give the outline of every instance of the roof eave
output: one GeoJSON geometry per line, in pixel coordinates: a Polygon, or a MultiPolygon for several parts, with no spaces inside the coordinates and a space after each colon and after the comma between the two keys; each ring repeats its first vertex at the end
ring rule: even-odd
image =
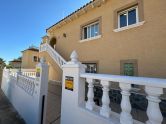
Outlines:
{"type": "Polygon", "coordinates": [[[88,11],[86,11],[88,7],[91,7],[91,9],[95,8],[95,6],[96,8],[95,3],[100,2],[100,4],[105,3],[106,0],[95,0],[91,1],[85,5],[81,7],[72,13],[67,16],[63,19],[53,25],[46,29],[46,33],[48,33],[48,29],[49,30],[52,28],[58,26],[56,27],[60,27],[64,25],[63,23],[67,24],[65,23],[69,22],[70,22],[70,21],[75,19],[78,18],[78,15],[80,16],[87,12],[88,11]],[[80,15],[78,14],[81,13],[81,11],[84,11],[84,13],[80,15]]]}

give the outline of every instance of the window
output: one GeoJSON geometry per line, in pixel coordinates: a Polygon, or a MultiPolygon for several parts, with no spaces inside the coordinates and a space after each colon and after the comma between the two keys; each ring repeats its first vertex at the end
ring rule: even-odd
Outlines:
{"type": "Polygon", "coordinates": [[[118,27],[120,28],[135,24],[139,22],[138,15],[138,7],[136,6],[134,7],[133,7],[129,9],[118,13],[118,27]]]}
{"type": "Polygon", "coordinates": [[[128,59],[130,60],[121,60],[120,62],[120,66],[121,70],[120,68],[121,72],[121,75],[132,76],[137,76],[138,74],[138,66],[137,62],[138,64],[137,60],[133,59],[128,59]]]}
{"type": "Polygon", "coordinates": [[[145,23],[144,16],[144,0],[136,0],[132,2],[114,10],[114,30],[112,31],[117,32],[118,32],[134,28],[141,26],[145,23]]]}
{"type": "MultiPolygon", "coordinates": [[[[137,76],[138,74],[138,67],[137,60],[122,60],[121,63],[121,75],[130,76],[137,76]]],[[[139,86],[137,85],[132,84],[132,87],[135,88],[139,88],[139,86]]]]}
{"type": "Polygon", "coordinates": [[[132,63],[124,63],[123,66],[124,69],[123,74],[127,76],[134,76],[134,64],[132,63]]]}
{"type": "Polygon", "coordinates": [[[86,71],[85,69],[86,73],[97,73],[97,64],[95,63],[83,63],[86,67],[86,71]]]}
{"type": "Polygon", "coordinates": [[[33,62],[38,62],[38,57],[37,56],[33,56],[33,62]]]}
{"type": "Polygon", "coordinates": [[[99,21],[96,22],[83,27],[82,30],[82,40],[95,37],[99,35],[100,34],[99,31],[99,21]]]}

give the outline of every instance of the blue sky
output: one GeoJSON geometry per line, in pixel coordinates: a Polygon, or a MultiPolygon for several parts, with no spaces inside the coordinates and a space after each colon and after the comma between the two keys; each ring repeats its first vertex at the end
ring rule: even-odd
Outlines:
{"type": "Polygon", "coordinates": [[[49,27],[69,14],[85,4],[91,0],[0,0],[0,44],[1,42],[0,49],[0,58],[2,58],[8,61],[18,57],[21,56],[21,51],[27,48],[32,45],[39,46],[39,45],[41,41],[41,37],[45,35],[46,33],[45,29],[49,27]]]}

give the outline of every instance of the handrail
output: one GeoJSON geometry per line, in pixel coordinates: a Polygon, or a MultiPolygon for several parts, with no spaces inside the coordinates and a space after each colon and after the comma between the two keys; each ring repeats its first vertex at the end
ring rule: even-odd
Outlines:
{"type": "Polygon", "coordinates": [[[46,44],[48,48],[49,47],[61,60],[65,63],[68,62],[63,58],[62,57],[58,52],[57,52],[48,44],[46,44]]]}
{"type": "Polygon", "coordinates": [[[143,85],[156,87],[161,88],[166,88],[166,79],[158,78],[154,78],[142,77],[126,76],[117,75],[101,74],[97,74],[87,73],[84,73],[80,74],[80,77],[84,78],[95,79],[107,81],[119,82],[123,83],[132,84],[143,85]]]}
{"type": "Polygon", "coordinates": [[[61,66],[67,63],[67,61],[56,51],[47,43],[43,44],[40,46],[40,52],[45,51],[49,53],[49,54],[58,65],[61,69],[63,67],[61,66]]]}

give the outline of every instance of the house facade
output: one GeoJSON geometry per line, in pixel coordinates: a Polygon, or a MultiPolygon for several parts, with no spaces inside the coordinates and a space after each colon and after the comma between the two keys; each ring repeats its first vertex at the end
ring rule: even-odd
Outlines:
{"type": "Polygon", "coordinates": [[[12,68],[19,69],[21,68],[21,64],[22,62],[21,58],[17,58],[19,59],[15,59],[9,62],[9,66],[10,64],[12,68]]]}
{"type": "Polygon", "coordinates": [[[39,61],[39,49],[35,47],[31,46],[33,47],[29,47],[29,48],[22,51],[22,61],[21,68],[24,69],[35,69],[36,65],[39,61]]]}
{"type": "MultiPolygon", "coordinates": [[[[67,61],[70,59],[70,55],[73,50],[76,50],[79,56],[80,61],[87,66],[87,72],[97,73],[114,74],[118,74],[132,76],[139,76],[154,77],[165,78],[166,70],[166,59],[164,56],[166,52],[166,40],[166,18],[165,14],[166,10],[166,0],[161,0],[159,1],[153,0],[95,0],[82,7],[54,25],[47,29],[47,36],[43,37],[42,44],[47,43],[67,61]]],[[[49,80],[56,80],[60,81],[62,76],[62,71],[49,55],[47,52],[40,52],[40,57],[45,57],[50,66],[49,71],[49,80]]]]}

